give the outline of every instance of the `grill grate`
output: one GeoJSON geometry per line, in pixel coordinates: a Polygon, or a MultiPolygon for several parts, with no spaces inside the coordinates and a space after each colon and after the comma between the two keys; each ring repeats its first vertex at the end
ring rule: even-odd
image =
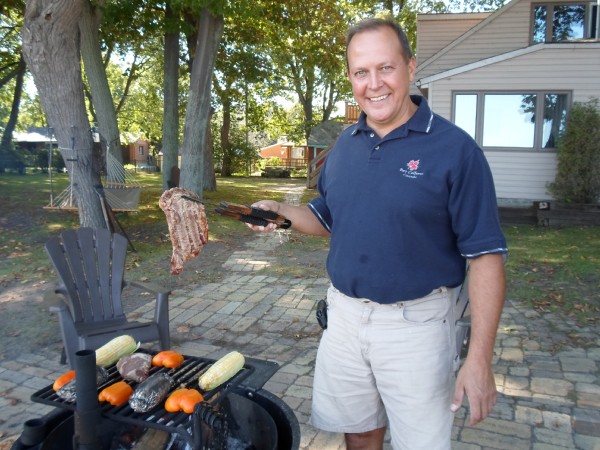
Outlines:
{"type": "MultiPolygon", "coordinates": [[[[103,417],[117,422],[144,427],[156,428],[171,433],[178,433],[196,450],[201,449],[202,441],[200,434],[201,422],[208,424],[217,424],[223,419],[217,412],[217,407],[230,391],[240,385],[252,375],[255,370],[254,364],[247,359],[245,364],[241,371],[224,384],[208,392],[202,392],[205,401],[196,405],[194,413],[190,415],[183,412],[169,412],[164,409],[164,401],[151,410],[145,413],[137,413],[126,403],[120,406],[113,406],[105,402],[100,403],[100,410],[103,417]]],[[[173,386],[168,394],[184,385],[198,389],[197,381],[199,374],[209,367],[216,360],[189,356],[184,356],[184,363],[176,369],[167,369],[163,367],[151,367],[150,375],[160,372],[167,373],[174,381],[173,386]]],[[[76,411],[76,403],[67,402],[58,396],[50,385],[34,393],[31,397],[32,401],[60,408],[76,411]]],[[[123,380],[115,365],[108,369],[109,379],[98,387],[98,392],[116,382],[123,380]]],[[[259,373],[265,370],[260,366],[266,363],[272,366],[268,370],[270,376],[276,370],[277,364],[255,360],[259,363],[259,373]]],[[[127,381],[134,389],[139,383],[127,381]]],[[[261,378],[264,374],[258,373],[259,382],[265,383],[261,378]]]]}

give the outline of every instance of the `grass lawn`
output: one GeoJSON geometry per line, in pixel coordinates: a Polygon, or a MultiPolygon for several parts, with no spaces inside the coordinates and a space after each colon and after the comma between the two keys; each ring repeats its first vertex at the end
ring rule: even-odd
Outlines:
{"type": "Polygon", "coordinates": [[[507,267],[507,297],[522,300],[539,312],[553,312],[560,316],[571,318],[579,325],[597,325],[600,321],[600,227],[576,227],[544,228],[520,225],[520,226],[504,226],[510,252],[507,267]]]}
{"type": "MultiPolygon", "coordinates": [[[[47,280],[53,276],[50,263],[43,249],[44,242],[51,236],[63,230],[80,226],[77,212],[44,209],[50,202],[51,191],[56,196],[68,186],[68,176],[64,174],[53,174],[52,187],[48,175],[39,173],[23,175],[0,174],[0,287],[9,283],[47,280]]],[[[118,219],[137,250],[128,256],[128,269],[133,277],[153,275],[145,272],[159,260],[164,260],[166,255],[170,256],[171,248],[165,216],[157,204],[162,191],[160,174],[137,173],[135,178],[143,185],[138,212],[117,213],[118,219]]],[[[286,192],[276,189],[282,184],[282,180],[256,177],[241,178],[219,178],[217,191],[204,193],[209,226],[209,241],[217,243],[226,243],[252,236],[253,232],[242,224],[223,217],[214,212],[214,207],[221,201],[248,204],[258,199],[270,198],[282,201],[286,192]]],[[[305,179],[290,179],[283,182],[301,186],[305,185],[305,179]]]]}
{"type": "MultiPolygon", "coordinates": [[[[508,297],[523,301],[537,311],[570,318],[580,325],[596,325],[600,320],[600,227],[541,228],[522,225],[516,226],[506,225],[504,229],[507,237],[510,253],[507,265],[508,297]]],[[[32,174],[24,175],[0,174],[0,287],[15,283],[46,281],[55,277],[42,245],[48,237],[65,229],[79,226],[77,213],[43,209],[50,201],[51,188],[48,174],[32,174]]],[[[128,256],[128,278],[154,277],[153,271],[164,270],[165,255],[170,255],[171,248],[164,214],[157,205],[161,192],[160,174],[139,173],[137,177],[143,188],[138,212],[117,215],[137,250],[128,256]]],[[[249,228],[214,213],[214,206],[221,201],[249,204],[258,199],[269,198],[283,200],[284,193],[279,187],[286,184],[305,185],[305,179],[232,178],[217,178],[217,192],[205,192],[210,240],[227,245],[231,242],[242,242],[254,234],[249,228]]],[[[303,236],[293,232],[290,241],[278,251],[279,261],[268,270],[278,274],[300,277],[326,276],[323,264],[328,239],[303,236]]],[[[55,196],[68,185],[68,177],[62,173],[53,176],[52,190],[55,196]]],[[[308,201],[316,192],[307,190],[302,201],[308,201]]]]}

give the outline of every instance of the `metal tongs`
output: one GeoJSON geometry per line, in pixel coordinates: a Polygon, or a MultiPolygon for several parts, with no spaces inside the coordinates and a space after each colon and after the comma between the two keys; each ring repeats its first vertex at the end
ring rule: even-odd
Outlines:
{"type": "Polygon", "coordinates": [[[265,226],[273,222],[278,228],[285,229],[289,228],[292,224],[290,220],[272,211],[263,210],[258,208],[226,202],[220,202],[219,207],[215,209],[218,214],[247,223],[260,226],[265,226]]]}

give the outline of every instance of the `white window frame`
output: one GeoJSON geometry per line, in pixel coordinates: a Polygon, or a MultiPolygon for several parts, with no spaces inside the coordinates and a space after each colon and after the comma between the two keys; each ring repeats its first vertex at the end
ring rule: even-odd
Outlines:
{"type": "Polygon", "coordinates": [[[572,94],[570,91],[558,90],[540,90],[512,91],[452,91],[452,122],[457,123],[456,111],[457,95],[472,95],[476,96],[476,110],[474,114],[469,114],[469,117],[475,117],[475,122],[474,127],[468,127],[475,130],[475,135],[468,131],[479,145],[486,150],[503,151],[521,151],[544,152],[555,152],[557,148],[542,148],[544,119],[543,114],[537,114],[541,107],[543,111],[545,95],[566,95],[566,111],[568,115],[572,102],[572,94]],[[485,100],[486,95],[536,95],[535,117],[534,128],[534,141],[532,147],[485,146],[483,144],[485,100]]]}
{"type": "Polygon", "coordinates": [[[531,4],[530,37],[530,43],[532,46],[541,42],[534,40],[535,16],[535,10],[539,7],[546,7],[546,22],[545,37],[542,42],[549,43],[566,42],[564,41],[555,41],[552,39],[553,35],[553,28],[554,8],[562,6],[575,6],[579,5],[585,7],[583,36],[579,39],[572,39],[575,40],[595,38],[599,38],[598,34],[600,17],[599,16],[599,8],[596,2],[584,1],[576,2],[561,1],[557,2],[539,2],[531,4]]]}

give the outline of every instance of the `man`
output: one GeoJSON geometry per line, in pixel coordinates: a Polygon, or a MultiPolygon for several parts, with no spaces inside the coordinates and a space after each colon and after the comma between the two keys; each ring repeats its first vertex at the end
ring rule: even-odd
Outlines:
{"type": "MultiPolygon", "coordinates": [[[[505,280],[503,258],[508,249],[499,224],[493,179],[482,151],[468,135],[448,121],[431,112],[424,98],[409,96],[409,84],[413,81],[416,65],[405,34],[394,21],[370,19],[350,29],[347,36],[347,68],[354,96],[363,111],[358,123],[344,131],[328,155],[319,180],[320,196],[305,206],[293,206],[270,201],[258,201],[255,206],[280,213],[290,219],[294,229],[304,233],[331,237],[327,267],[332,283],[327,296],[329,322],[319,346],[314,377],[312,423],[320,429],[345,433],[347,449],[381,449],[388,422],[394,449],[449,450],[453,415],[468,396],[471,426],[486,418],[496,401],[496,388],[491,366],[495,338],[504,299],[505,280]],[[469,261],[472,332],[469,352],[455,380],[459,358],[456,354],[453,307],[469,261]]],[[[250,226],[257,231],[272,231],[273,225],[262,227],[250,226]]]]}

